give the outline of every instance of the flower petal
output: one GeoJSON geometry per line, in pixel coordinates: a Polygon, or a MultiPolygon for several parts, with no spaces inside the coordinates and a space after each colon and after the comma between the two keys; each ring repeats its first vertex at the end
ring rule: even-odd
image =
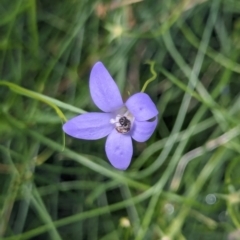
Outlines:
{"type": "Polygon", "coordinates": [[[126,105],[128,109],[138,121],[145,121],[150,119],[154,117],[158,114],[158,111],[155,105],[148,95],[145,93],[137,93],[133,95],[126,101],[125,105],[126,105]]]}
{"type": "Polygon", "coordinates": [[[91,96],[94,102],[98,108],[105,112],[111,112],[120,108],[123,104],[122,98],[119,90],[116,84],[107,70],[101,62],[97,62],[93,67],[90,76],[90,90],[91,96]]]}
{"type": "Polygon", "coordinates": [[[156,127],[158,122],[158,118],[156,116],[154,121],[145,121],[141,122],[136,120],[134,122],[133,128],[131,134],[133,139],[139,142],[144,142],[150,138],[154,131],[156,127]]]}
{"type": "Polygon", "coordinates": [[[119,133],[114,129],[108,137],[106,142],[105,149],[108,158],[110,162],[114,167],[118,169],[123,170],[127,169],[131,161],[132,156],[133,152],[132,140],[130,135],[126,134],[123,134],[119,133]]]}
{"type": "Polygon", "coordinates": [[[80,115],[71,119],[64,124],[63,127],[64,132],[73,137],[83,139],[89,140],[93,140],[102,138],[106,136],[113,130],[113,126],[110,122],[111,117],[112,119],[112,114],[106,113],[86,113],[81,115],[80,115]]]}

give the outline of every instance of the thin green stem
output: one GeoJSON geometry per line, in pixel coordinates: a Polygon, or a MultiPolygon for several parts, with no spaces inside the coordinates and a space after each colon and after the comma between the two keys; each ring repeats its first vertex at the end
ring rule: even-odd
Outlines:
{"type": "Polygon", "coordinates": [[[150,70],[153,76],[146,81],[141,91],[142,92],[144,92],[149,83],[150,83],[156,79],[157,75],[156,71],[154,69],[155,62],[153,61],[147,61],[146,63],[150,65],[150,70]]]}

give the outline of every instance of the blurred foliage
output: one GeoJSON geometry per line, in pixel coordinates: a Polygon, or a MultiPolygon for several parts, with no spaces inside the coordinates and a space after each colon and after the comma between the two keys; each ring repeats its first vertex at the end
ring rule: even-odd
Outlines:
{"type": "Polygon", "coordinates": [[[0,0],[0,183],[0,239],[55,239],[100,240],[154,239],[171,240],[195,239],[218,239],[238,240],[240,235],[240,176],[240,137],[239,115],[240,103],[240,4],[239,0],[147,0],[121,0],[103,1],[69,0],[54,1],[40,0],[0,0]],[[144,63],[149,60],[154,62],[157,79],[149,84],[146,91],[157,105],[160,112],[158,128],[147,143],[134,143],[134,156],[130,167],[126,172],[117,171],[110,166],[104,152],[105,139],[97,141],[88,141],[73,139],[67,136],[65,150],[61,125],[63,120],[87,111],[97,111],[90,97],[88,83],[91,68],[97,60],[102,61],[114,77],[125,99],[131,94],[140,91],[147,79],[151,78],[150,66],[144,63]]]}

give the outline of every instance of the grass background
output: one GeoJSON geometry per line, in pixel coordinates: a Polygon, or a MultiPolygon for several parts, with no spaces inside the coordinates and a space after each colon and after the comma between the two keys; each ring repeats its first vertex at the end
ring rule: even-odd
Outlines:
{"type": "Polygon", "coordinates": [[[222,239],[235,240],[240,239],[240,191],[240,137],[239,115],[240,103],[240,64],[240,2],[236,0],[144,0],[103,1],[69,0],[54,1],[40,0],[0,0],[0,183],[0,239],[55,239],[100,240],[155,239],[169,240],[198,239],[222,239]],[[61,125],[63,121],[86,111],[97,111],[90,97],[88,84],[91,68],[98,59],[103,62],[118,84],[124,99],[131,93],[139,92],[144,84],[152,75],[149,65],[145,64],[148,60],[155,62],[156,80],[149,84],[146,90],[156,104],[160,112],[158,128],[147,143],[134,143],[134,154],[131,165],[127,171],[117,171],[110,166],[104,151],[105,139],[94,141],[77,140],[66,136],[66,146],[63,151],[64,141],[61,125]]]}

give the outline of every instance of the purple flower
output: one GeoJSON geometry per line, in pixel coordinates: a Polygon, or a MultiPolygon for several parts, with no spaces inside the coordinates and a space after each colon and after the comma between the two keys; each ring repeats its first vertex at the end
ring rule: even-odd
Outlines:
{"type": "Polygon", "coordinates": [[[107,70],[101,62],[97,62],[92,69],[90,77],[90,92],[93,100],[97,107],[104,112],[86,113],[73,118],[64,124],[63,128],[64,132],[73,137],[81,139],[94,140],[108,136],[105,145],[105,150],[110,163],[116,168],[122,170],[127,169],[131,161],[133,151],[132,138],[139,142],[143,142],[149,139],[156,127],[158,111],[155,105],[146,93],[137,93],[129,97],[124,105],[119,89],[107,70]]]}

